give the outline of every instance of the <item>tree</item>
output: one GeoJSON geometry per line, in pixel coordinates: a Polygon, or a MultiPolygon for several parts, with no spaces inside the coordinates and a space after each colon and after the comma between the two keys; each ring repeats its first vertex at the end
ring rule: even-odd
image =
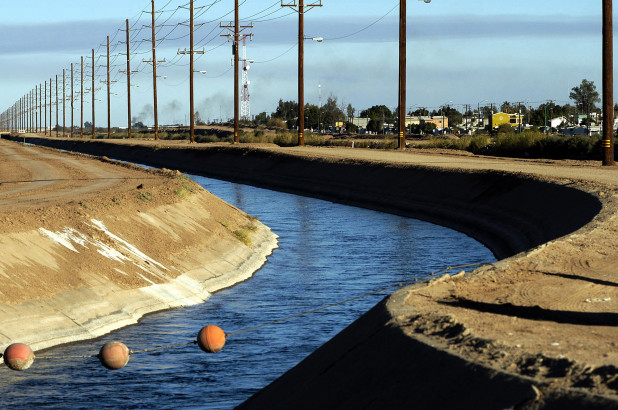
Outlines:
{"type": "Polygon", "coordinates": [[[352,121],[353,117],[354,119],[355,110],[351,104],[348,104],[346,111],[348,119],[348,121],[352,121]]]}
{"type": "Polygon", "coordinates": [[[440,113],[437,115],[447,117],[449,126],[455,126],[462,123],[463,117],[463,116],[459,111],[454,108],[447,106],[441,108],[440,113]]]}
{"type": "Polygon", "coordinates": [[[326,127],[331,126],[335,126],[337,122],[345,120],[345,116],[341,109],[337,105],[337,98],[332,95],[328,97],[328,98],[326,103],[322,106],[321,113],[322,122],[326,127]]]}
{"type": "Polygon", "coordinates": [[[514,111],[513,105],[510,102],[506,101],[502,103],[502,104],[500,107],[500,111],[506,113],[513,113],[514,111]]]}
{"type": "Polygon", "coordinates": [[[203,122],[199,113],[199,111],[196,111],[194,115],[195,124],[199,126],[202,126],[206,124],[203,122]]]}
{"type": "Polygon", "coordinates": [[[84,129],[92,129],[92,123],[88,121],[87,120],[84,124],[84,129]]]}
{"type": "Polygon", "coordinates": [[[417,116],[429,116],[429,111],[425,108],[421,107],[414,111],[408,113],[408,115],[417,116]]]}
{"type": "Polygon", "coordinates": [[[437,128],[436,124],[431,122],[422,121],[421,124],[421,129],[423,133],[428,134],[433,134],[435,129],[437,128]]]}
{"type": "Polygon", "coordinates": [[[317,105],[305,104],[305,127],[312,129],[318,129],[319,125],[320,117],[320,110],[317,105]]]}
{"type": "Polygon", "coordinates": [[[389,109],[389,108],[383,105],[377,105],[369,108],[369,109],[361,111],[361,117],[370,119],[370,120],[366,128],[370,131],[378,133],[382,133],[384,129],[384,124],[387,122],[392,122],[393,118],[392,112],[389,109]]]}
{"type": "Polygon", "coordinates": [[[271,117],[281,119],[286,122],[298,118],[298,103],[293,101],[284,101],[280,99],[276,111],[272,113],[271,117]]]}
{"type": "Polygon", "coordinates": [[[597,109],[596,108],[595,104],[601,101],[593,81],[589,81],[585,79],[583,79],[580,85],[571,89],[570,98],[575,102],[577,106],[582,108],[582,110],[588,114],[593,110],[597,109]]]}
{"type": "Polygon", "coordinates": [[[254,117],[254,123],[257,124],[264,124],[267,122],[268,118],[266,112],[261,112],[263,113],[260,113],[254,117]]]}

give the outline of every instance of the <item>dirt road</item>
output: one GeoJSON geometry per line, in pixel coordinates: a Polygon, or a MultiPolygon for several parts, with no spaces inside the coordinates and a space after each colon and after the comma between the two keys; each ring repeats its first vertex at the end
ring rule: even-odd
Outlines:
{"type": "Polygon", "coordinates": [[[98,161],[88,161],[75,155],[65,155],[54,150],[48,150],[0,140],[0,211],[15,210],[22,207],[43,207],[70,201],[76,199],[83,200],[108,192],[125,192],[141,184],[161,184],[165,179],[126,167],[122,167],[98,161]]]}

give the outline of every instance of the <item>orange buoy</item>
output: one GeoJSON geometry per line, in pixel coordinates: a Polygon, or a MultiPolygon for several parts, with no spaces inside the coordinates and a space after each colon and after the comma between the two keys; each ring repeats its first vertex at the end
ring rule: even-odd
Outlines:
{"type": "Polygon", "coordinates": [[[3,357],[5,363],[10,369],[15,370],[22,371],[27,369],[33,364],[35,356],[33,352],[29,346],[25,344],[21,343],[15,343],[8,346],[4,352],[3,357]]]}
{"type": "Polygon", "coordinates": [[[120,342],[114,341],[104,344],[98,355],[99,360],[103,366],[111,370],[117,370],[125,367],[129,360],[130,352],[126,345],[120,342]]]}
{"type": "Polygon", "coordinates": [[[208,353],[216,353],[222,349],[225,343],[226,339],[224,331],[220,327],[213,325],[207,325],[200,330],[197,336],[197,342],[200,348],[204,351],[208,353]]]}

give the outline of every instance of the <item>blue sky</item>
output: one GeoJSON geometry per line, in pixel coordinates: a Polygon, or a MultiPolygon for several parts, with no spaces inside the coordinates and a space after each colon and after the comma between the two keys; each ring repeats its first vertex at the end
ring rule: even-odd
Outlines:
{"type": "MultiPolygon", "coordinates": [[[[527,101],[533,106],[550,99],[562,104],[567,103],[570,89],[586,78],[601,88],[601,2],[574,0],[521,0],[517,2],[445,0],[420,1],[408,0],[408,107],[436,107],[452,101],[451,105],[527,101]]],[[[70,64],[75,64],[75,90],[79,89],[79,62],[82,54],[90,64],[91,48],[96,50],[96,85],[101,87],[105,74],[105,48],[101,47],[109,34],[112,44],[112,78],[117,80],[112,89],[112,125],[126,125],[126,77],[118,71],[125,69],[124,36],[125,19],[130,18],[132,50],[131,70],[140,70],[132,76],[132,107],[133,115],[147,123],[152,123],[152,70],[141,60],[150,58],[150,14],[150,2],[146,0],[78,0],[31,0],[3,5],[4,26],[0,26],[0,86],[0,111],[4,110],[34,87],[67,70],[67,93],[70,64]]],[[[322,102],[331,94],[346,104],[350,103],[359,111],[376,104],[395,106],[397,102],[398,0],[370,1],[323,0],[323,5],[308,12],[305,17],[305,35],[325,37],[322,43],[307,41],[305,47],[305,101],[318,104],[318,84],[322,83],[322,102]]],[[[241,0],[240,18],[254,22],[253,39],[247,42],[247,57],[256,60],[249,71],[252,113],[273,112],[279,99],[296,100],[297,16],[274,0],[241,0]]],[[[220,34],[219,21],[227,25],[233,17],[233,0],[195,0],[198,15],[195,42],[207,52],[196,61],[196,70],[206,70],[207,74],[196,74],[196,107],[204,120],[233,116],[233,72],[230,65],[231,47],[220,34]]],[[[187,0],[156,0],[159,27],[157,58],[167,60],[158,67],[159,75],[168,77],[158,81],[160,123],[183,123],[188,113],[188,57],[176,55],[178,48],[188,48],[188,27],[178,24],[188,20],[187,0]]],[[[106,122],[105,88],[97,91],[97,126],[106,122]]],[[[90,120],[91,107],[87,102],[83,118],[90,120]]],[[[85,87],[89,87],[91,68],[87,67],[85,87]]]]}

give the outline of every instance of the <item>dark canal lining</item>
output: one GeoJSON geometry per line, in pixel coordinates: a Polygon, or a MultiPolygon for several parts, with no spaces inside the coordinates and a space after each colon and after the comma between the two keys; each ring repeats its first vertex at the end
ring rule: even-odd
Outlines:
{"type": "MultiPolygon", "coordinates": [[[[421,221],[284,193],[195,176],[195,180],[224,200],[257,217],[280,236],[279,246],[265,266],[250,280],[214,294],[205,304],[149,315],[139,325],[126,328],[101,338],[50,349],[44,355],[75,356],[95,354],[103,343],[117,339],[135,350],[190,341],[205,324],[216,324],[230,332],[332,303],[415,278],[450,265],[495,261],[494,257],[485,247],[462,233],[421,221]]],[[[0,369],[2,406],[20,407],[91,408],[232,408],[278,377],[386,296],[382,293],[303,317],[230,337],[222,352],[208,356],[193,345],[132,356],[127,368],[117,371],[106,371],[96,359],[40,359],[26,372],[13,372],[4,367],[0,369]]]]}

